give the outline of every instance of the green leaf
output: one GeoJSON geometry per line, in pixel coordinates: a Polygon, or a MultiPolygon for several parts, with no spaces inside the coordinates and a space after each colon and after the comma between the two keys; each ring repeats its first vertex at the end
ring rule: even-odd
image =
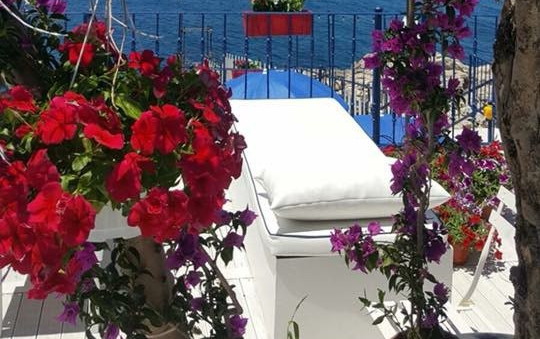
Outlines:
{"type": "Polygon", "coordinates": [[[229,248],[224,248],[220,256],[223,261],[225,264],[226,266],[233,258],[233,248],[231,247],[227,247],[229,248]]]}
{"type": "Polygon", "coordinates": [[[372,325],[377,325],[383,322],[385,317],[383,314],[382,316],[380,316],[373,321],[372,325]]]}
{"type": "Polygon", "coordinates": [[[137,119],[141,116],[142,110],[135,101],[132,100],[125,95],[124,94],[120,94],[115,97],[115,102],[124,112],[127,116],[133,119],[137,119]]]}
{"type": "Polygon", "coordinates": [[[62,176],[61,177],[61,185],[63,190],[68,191],[69,191],[69,183],[77,178],[75,175],[64,175],[62,176]]]}
{"type": "Polygon", "coordinates": [[[81,154],[83,155],[76,156],[72,163],[72,167],[73,171],[78,172],[79,172],[91,161],[91,157],[85,154],[81,154]]]}

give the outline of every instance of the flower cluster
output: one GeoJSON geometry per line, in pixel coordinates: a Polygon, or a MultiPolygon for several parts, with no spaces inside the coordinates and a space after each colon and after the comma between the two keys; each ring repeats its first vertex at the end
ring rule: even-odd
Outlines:
{"type": "Polygon", "coordinates": [[[32,285],[29,294],[30,298],[44,298],[52,292],[71,295],[62,319],[71,322],[74,314],[84,309],[84,301],[89,299],[97,313],[80,313],[89,324],[102,324],[100,331],[112,338],[119,328],[126,334],[145,333],[149,316],[152,323],[170,322],[185,324],[186,332],[195,331],[196,321],[211,321],[213,330],[225,338],[234,332],[238,338],[245,323],[238,305],[231,308],[226,298],[233,291],[221,277],[214,262],[220,257],[226,263],[232,259],[233,247],[241,248],[246,228],[256,217],[248,209],[234,213],[224,211],[225,191],[234,178],[239,177],[242,166],[241,153],[246,146],[243,137],[231,130],[234,119],[228,100],[230,92],[219,83],[219,76],[204,63],[193,70],[184,71],[177,56],[167,57],[166,66],[152,51],[132,52],[128,59],[113,48],[104,22],[76,26],[56,51],[65,65],[53,70],[55,82],[46,95],[36,96],[24,86],[14,86],[0,96],[0,229],[0,264],[29,275],[32,285]],[[97,214],[105,204],[124,212],[129,226],[140,228],[142,236],[151,239],[159,246],[165,243],[173,250],[169,256],[170,269],[188,269],[185,275],[176,275],[171,316],[159,314],[160,321],[155,321],[157,311],[145,304],[135,276],[145,273],[134,258],[133,249],[119,240],[113,247],[113,267],[104,269],[97,266],[94,251],[102,250],[105,246],[87,242],[97,214]],[[194,316],[195,321],[187,320],[185,312],[178,312],[195,294],[189,287],[202,286],[198,294],[204,296],[213,309],[194,316]],[[119,307],[130,312],[120,314],[106,310],[115,303],[117,299],[119,307]],[[93,283],[95,278],[108,292],[108,303],[103,303],[104,292],[93,283]],[[138,295],[129,306],[124,305],[124,295],[138,295]],[[78,71],[76,82],[69,88],[67,80],[78,71]],[[132,325],[135,318],[140,320],[137,326],[132,325]],[[217,253],[215,258],[206,253],[217,253]]]}
{"type": "Polygon", "coordinates": [[[234,67],[238,69],[257,69],[261,68],[260,64],[250,59],[238,59],[234,61],[234,67]]]}
{"type": "Polygon", "coordinates": [[[253,11],[271,12],[275,11],[276,12],[291,12],[302,11],[305,0],[251,0],[253,11]]]}
{"type": "MultiPolygon", "coordinates": [[[[442,337],[439,321],[444,319],[448,288],[436,279],[427,269],[428,262],[438,262],[448,248],[443,239],[447,232],[444,227],[435,222],[428,228],[425,215],[428,207],[432,173],[430,166],[438,139],[449,125],[447,114],[452,104],[456,104],[460,97],[459,81],[453,77],[443,84],[441,79],[444,69],[436,60],[435,55],[438,43],[444,47],[444,53],[455,58],[462,58],[464,54],[459,40],[471,34],[464,21],[469,16],[478,0],[453,0],[449,1],[416,1],[414,8],[414,21],[407,24],[397,19],[392,20],[386,30],[373,32],[373,52],[363,59],[367,68],[382,68],[381,83],[389,98],[389,106],[397,114],[411,117],[406,129],[405,143],[399,158],[391,167],[393,175],[391,186],[392,193],[403,195],[404,209],[394,219],[393,231],[396,235],[394,243],[381,243],[373,240],[371,234],[363,234],[356,225],[344,232],[337,230],[332,235],[333,250],[346,252],[346,262],[354,264],[354,268],[366,271],[378,270],[387,276],[389,290],[398,293],[406,290],[412,307],[405,317],[405,335],[409,338],[423,338],[442,337]],[[425,292],[424,283],[429,281],[434,284],[434,292],[425,292]]],[[[467,132],[457,140],[465,150],[473,147],[475,138],[467,132]]],[[[367,298],[360,298],[364,305],[383,309],[384,316],[392,316],[392,310],[385,307],[382,301],[372,304],[367,298]]]]}

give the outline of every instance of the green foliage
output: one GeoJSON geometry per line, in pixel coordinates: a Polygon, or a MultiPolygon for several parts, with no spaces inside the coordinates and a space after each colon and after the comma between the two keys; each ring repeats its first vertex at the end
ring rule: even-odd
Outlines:
{"type": "Polygon", "coordinates": [[[252,0],[252,7],[254,11],[271,12],[293,12],[302,11],[304,4],[305,0],[252,0]]]}

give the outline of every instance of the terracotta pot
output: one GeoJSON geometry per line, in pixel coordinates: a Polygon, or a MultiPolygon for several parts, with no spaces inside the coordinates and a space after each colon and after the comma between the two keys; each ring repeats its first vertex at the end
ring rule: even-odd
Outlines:
{"type": "Polygon", "coordinates": [[[470,250],[470,246],[465,246],[461,243],[452,243],[453,251],[453,264],[457,266],[461,266],[465,264],[468,260],[470,250]]]}
{"type": "Polygon", "coordinates": [[[243,23],[245,34],[249,36],[286,35],[310,35],[312,31],[313,14],[309,11],[305,10],[300,12],[259,12],[247,11],[243,13],[243,23]]]}

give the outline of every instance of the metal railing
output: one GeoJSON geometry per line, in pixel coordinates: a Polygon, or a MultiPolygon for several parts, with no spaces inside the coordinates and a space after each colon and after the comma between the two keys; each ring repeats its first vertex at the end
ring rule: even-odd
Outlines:
{"type": "MultiPolygon", "coordinates": [[[[380,7],[371,12],[353,13],[313,13],[312,34],[300,36],[293,35],[252,37],[245,35],[242,24],[242,13],[131,13],[130,18],[137,30],[128,30],[118,25],[115,35],[125,38],[131,50],[152,49],[160,55],[179,54],[186,68],[207,58],[220,73],[224,83],[231,79],[235,59],[254,60],[264,69],[279,69],[303,73],[331,87],[331,95],[339,95],[347,102],[351,115],[372,115],[373,139],[380,142],[380,114],[391,114],[386,94],[381,90],[378,71],[367,70],[363,66],[362,57],[371,51],[371,33],[373,29],[384,29],[392,18],[402,18],[401,13],[385,13],[380,7]]],[[[455,60],[442,60],[446,68],[443,77],[457,76],[463,81],[467,109],[452,107],[451,118],[454,125],[461,123],[467,118],[473,117],[480,111],[484,103],[494,102],[493,79],[489,66],[497,22],[497,16],[474,16],[470,22],[472,36],[463,42],[468,56],[466,63],[455,60]]],[[[494,123],[490,121],[491,137],[494,123]]]]}

